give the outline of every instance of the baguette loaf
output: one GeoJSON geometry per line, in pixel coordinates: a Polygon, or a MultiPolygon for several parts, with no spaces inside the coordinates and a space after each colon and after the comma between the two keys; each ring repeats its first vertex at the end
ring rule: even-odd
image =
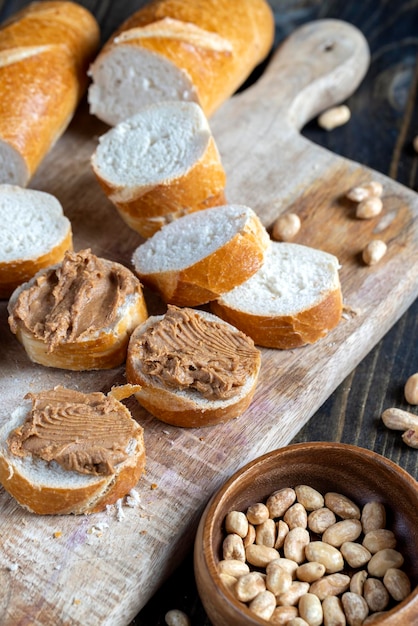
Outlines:
{"type": "Polygon", "coordinates": [[[112,128],[99,139],[99,144],[91,160],[93,170],[100,184],[127,224],[145,237],[149,237],[166,223],[188,213],[224,203],[225,173],[206,118],[198,104],[177,101],[161,103],[144,108],[141,112],[112,128]]]}
{"type": "Polygon", "coordinates": [[[289,349],[316,342],[338,324],[342,311],[342,296],[338,272],[339,264],[336,257],[328,253],[299,244],[272,242],[261,269],[245,282],[211,303],[211,310],[221,318],[236,326],[253,339],[256,345],[274,348],[289,349]]]}
{"type": "Polygon", "coordinates": [[[63,214],[62,207],[55,197],[47,193],[23,188],[13,185],[0,185],[0,212],[1,218],[0,241],[0,298],[8,298],[19,285],[29,280],[41,269],[60,262],[63,258],[66,251],[72,249],[72,231],[70,222],[63,214]]]}
{"type": "Polygon", "coordinates": [[[259,373],[261,358],[251,339],[232,326],[209,313],[192,309],[169,306],[166,315],[151,317],[134,331],[129,342],[126,370],[127,380],[133,385],[139,385],[140,389],[135,395],[140,404],[161,421],[177,426],[188,427],[208,426],[237,417],[245,411],[252,399],[259,373]]]}
{"type": "Polygon", "coordinates": [[[144,284],[157,291],[165,302],[181,306],[193,306],[200,305],[214,299],[246,280],[259,269],[263,262],[265,253],[270,244],[269,235],[257,216],[249,207],[237,205],[225,205],[193,213],[169,223],[136,249],[132,260],[135,271],[144,284]]]}
{"type": "Polygon", "coordinates": [[[99,28],[93,16],[79,4],[63,1],[46,1],[30,3],[0,28],[0,183],[10,183],[25,186],[50,148],[68,126],[78,103],[87,86],[87,68],[98,48],[99,42],[99,28]]]}
{"type": "Polygon", "coordinates": [[[100,511],[124,496],[137,484],[145,465],[145,451],[142,427],[134,420],[126,407],[109,393],[106,397],[103,393],[86,394],[60,387],[54,389],[26,396],[33,404],[26,403],[15,410],[10,419],[0,430],[0,483],[23,507],[36,514],[80,514],[100,511]]]}
{"type": "Polygon", "coordinates": [[[126,20],[107,43],[90,68],[92,82],[88,94],[91,113],[110,125],[114,125],[138,112],[143,106],[164,100],[182,100],[198,102],[208,118],[242,84],[252,71],[266,56],[272,46],[274,35],[274,18],[267,0],[240,0],[238,9],[236,0],[154,0],[126,20]]]}
{"type": "Polygon", "coordinates": [[[33,279],[17,288],[9,300],[9,325],[33,362],[46,366],[75,370],[109,369],[122,364],[125,360],[129,337],[134,328],[148,317],[141,284],[131,271],[118,263],[96,257],[87,250],[76,253],[67,252],[62,263],[38,272],[33,279]]]}

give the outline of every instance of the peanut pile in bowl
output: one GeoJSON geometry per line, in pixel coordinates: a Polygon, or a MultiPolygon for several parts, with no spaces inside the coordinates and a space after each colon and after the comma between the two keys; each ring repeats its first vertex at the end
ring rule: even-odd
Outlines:
{"type": "Polygon", "coordinates": [[[413,477],[387,458],[364,448],[335,442],[309,442],[290,445],[267,453],[243,466],[221,486],[208,503],[199,522],[194,549],[194,568],[197,588],[208,617],[214,626],[254,626],[268,624],[287,626],[364,626],[371,624],[390,626],[405,626],[418,623],[418,484],[413,477]]]}
{"type": "Polygon", "coordinates": [[[368,501],[362,508],[341,493],[331,492],[323,494],[308,485],[299,485],[274,491],[266,500],[249,506],[245,512],[229,511],[224,520],[225,536],[222,545],[222,558],[218,566],[220,577],[224,585],[257,616],[273,624],[296,626],[316,626],[331,624],[368,625],[411,593],[411,584],[408,576],[402,569],[404,557],[397,547],[396,535],[386,527],[386,509],[379,501],[368,501]]]}

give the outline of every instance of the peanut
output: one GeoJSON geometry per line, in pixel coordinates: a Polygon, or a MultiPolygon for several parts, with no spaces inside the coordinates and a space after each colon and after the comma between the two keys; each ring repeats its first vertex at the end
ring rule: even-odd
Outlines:
{"type": "Polygon", "coordinates": [[[250,603],[249,606],[250,611],[252,612],[260,618],[268,621],[272,615],[276,606],[276,599],[273,593],[267,590],[265,590],[257,595],[250,603]]]}
{"type": "Polygon", "coordinates": [[[165,615],[165,621],[168,626],[190,626],[191,622],[188,616],[183,612],[177,609],[169,610],[165,615]]]}
{"type": "Polygon", "coordinates": [[[237,581],[236,577],[226,573],[220,573],[220,578],[223,585],[232,593],[233,593],[234,588],[237,581]]]}
{"type": "Polygon", "coordinates": [[[381,612],[373,613],[366,618],[363,623],[362,626],[370,626],[370,624],[375,624],[373,623],[379,622],[381,625],[381,618],[387,613],[383,611],[381,612]]]}
{"type": "Polygon", "coordinates": [[[286,626],[310,626],[310,624],[300,617],[295,617],[288,622],[286,626]]]}
{"type": "Polygon", "coordinates": [[[342,595],[342,602],[347,621],[350,626],[361,626],[368,615],[369,609],[365,599],[361,596],[351,592],[347,592],[342,595]]]}
{"type": "Polygon", "coordinates": [[[294,238],[299,231],[301,227],[301,221],[298,215],[294,213],[288,213],[278,217],[274,223],[272,231],[272,238],[277,241],[284,241],[282,242],[290,241],[294,238]]]}
{"type": "Polygon", "coordinates": [[[367,568],[370,575],[379,578],[383,578],[388,568],[399,568],[403,565],[404,559],[401,553],[391,548],[385,548],[375,553],[370,560],[367,568]]]}
{"type": "Polygon", "coordinates": [[[245,561],[245,550],[242,539],[238,534],[232,533],[226,536],[223,542],[223,560],[234,559],[242,561],[245,561]]]}
{"type": "Polygon", "coordinates": [[[416,429],[418,426],[418,416],[410,412],[396,408],[389,408],[382,412],[381,418],[383,422],[387,428],[394,430],[399,430],[416,429]]]}
{"type": "Polygon", "coordinates": [[[284,522],[288,525],[289,529],[292,529],[298,527],[306,529],[307,527],[307,514],[306,510],[303,505],[299,503],[295,503],[286,511],[283,518],[284,522]]]}
{"type": "Polygon", "coordinates": [[[261,545],[251,544],[246,549],[246,560],[252,565],[256,567],[266,567],[269,562],[279,558],[279,552],[273,548],[261,545]]]}
{"type": "Polygon", "coordinates": [[[321,601],[330,596],[337,596],[349,589],[350,581],[350,576],[343,574],[335,573],[324,577],[311,584],[310,589],[310,593],[317,595],[321,601]]]}
{"type": "Polygon", "coordinates": [[[271,518],[275,518],[282,517],[287,509],[295,502],[296,498],[296,494],[293,488],[284,488],[271,494],[266,503],[271,518]]]}
{"type": "Polygon", "coordinates": [[[383,191],[383,187],[381,183],[377,181],[371,181],[363,185],[354,187],[347,193],[346,197],[351,200],[359,203],[373,196],[377,197],[381,196],[383,191]]]}
{"type": "Polygon", "coordinates": [[[284,542],[283,549],[285,557],[294,561],[297,563],[301,563],[305,558],[305,547],[310,543],[310,536],[307,530],[304,528],[297,527],[290,530],[286,536],[284,542]]]}
{"type": "Polygon", "coordinates": [[[370,219],[380,214],[382,210],[383,206],[382,200],[379,197],[373,196],[362,201],[357,205],[356,212],[356,217],[360,219],[370,219]]]}
{"type": "Polygon", "coordinates": [[[371,578],[367,578],[364,584],[364,597],[368,605],[371,612],[383,611],[387,606],[389,602],[389,594],[382,581],[376,578],[369,577],[371,578]]]}
{"type": "Polygon", "coordinates": [[[266,583],[261,573],[253,571],[240,577],[235,585],[234,592],[238,600],[244,602],[248,602],[252,600],[260,593],[266,590],[266,583]]]}
{"type": "Polygon", "coordinates": [[[402,436],[404,443],[413,448],[416,449],[418,448],[418,429],[413,429],[411,428],[404,432],[402,436]]]}
{"type": "Polygon", "coordinates": [[[237,511],[232,511],[227,514],[225,521],[225,529],[227,533],[234,533],[238,535],[242,538],[246,537],[248,530],[248,520],[246,516],[243,512],[237,511]]]}
{"type": "Polygon", "coordinates": [[[256,525],[260,524],[265,521],[270,517],[268,507],[263,503],[257,503],[248,507],[246,514],[247,519],[250,523],[256,525]]]}
{"type": "Polygon", "coordinates": [[[393,599],[399,602],[405,599],[411,591],[411,584],[409,579],[405,572],[397,568],[388,568],[383,578],[383,583],[393,599]]]}
{"type": "Polygon", "coordinates": [[[313,488],[307,485],[300,485],[295,487],[295,491],[298,502],[304,507],[306,511],[312,511],[320,509],[324,506],[324,497],[320,492],[313,488]]]}
{"type": "Polygon", "coordinates": [[[226,574],[238,578],[243,575],[250,572],[249,566],[244,562],[237,560],[229,559],[220,561],[218,565],[218,570],[220,574],[226,574]]]}
{"type": "Polygon", "coordinates": [[[267,589],[274,593],[276,596],[286,592],[290,589],[292,582],[292,574],[280,565],[280,559],[268,563],[266,570],[266,585],[267,589]]]}
{"type": "Polygon", "coordinates": [[[339,106],[333,107],[323,112],[318,118],[318,125],[322,128],[328,131],[332,130],[348,122],[351,116],[350,109],[345,105],[341,105],[339,106]]]}
{"type": "Polygon", "coordinates": [[[360,521],[356,519],[345,519],[333,525],[326,529],[322,536],[323,541],[330,544],[335,547],[340,547],[345,542],[353,541],[359,537],[362,531],[362,526],[360,521]]]}
{"type": "Polygon", "coordinates": [[[296,578],[301,581],[306,582],[312,583],[317,580],[323,577],[325,573],[325,567],[322,563],[314,562],[309,562],[301,565],[297,567],[296,574],[296,578]]]}
{"type": "Polygon", "coordinates": [[[283,520],[279,520],[276,524],[276,541],[274,546],[277,550],[283,546],[284,542],[286,536],[289,531],[289,527],[288,526],[283,520]]]}
{"type": "Polygon", "coordinates": [[[282,594],[279,594],[276,598],[278,605],[287,605],[294,606],[298,604],[300,598],[309,591],[309,583],[298,581],[293,581],[290,587],[287,591],[282,594]]]}
{"type": "Polygon", "coordinates": [[[322,604],[324,619],[324,626],[346,626],[346,620],[345,615],[342,608],[341,600],[335,596],[328,596],[323,600],[322,604]]]}
{"type": "Polygon", "coordinates": [[[313,532],[318,534],[322,534],[328,527],[336,523],[336,516],[329,508],[324,507],[313,511],[309,514],[308,519],[308,528],[313,532]]]}
{"type": "Polygon", "coordinates": [[[255,542],[256,532],[255,528],[252,524],[248,524],[248,531],[246,535],[243,540],[244,547],[247,548],[247,547],[255,542]]]}
{"type": "Polygon", "coordinates": [[[361,517],[361,521],[364,535],[371,531],[385,528],[386,524],[386,511],[384,506],[382,503],[375,501],[370,501],[363,506],[361,517]]]}
{"type": "Polygon", "coordinates": [[[305,549],[305,553],[306,557],[309,561],[313,561],[321,563],[325,566],[326,573],[334,573],[342,570],[344,566],[343,558],[340,551],[331,545],[321,541],[315,541],[308,544],[305,549]]]}
{"type": "Polygon", "coordinates": [[[276,606],[276,607],[270,619],[270,624],[277,626],[288,626],[289,622],[294,618],[298,617],[298,611],[297,607],[293,606],[276,606]]]}
{"type": "Polygon", "coordinates": [[[404,392],[405,398],[408,403],[412,405],[418,405],[418,373],[411,375],[407,380],[404,388],[404,392]]]}
{"type": "Polygon", "coordinates": [[[275,546],[276,534],[276,525],[273,519],[269,518],[260,524],[256,528],[256,534],[255,543],[258,545],[262,545],[273,548],[275,546]]]}
{"type": "Polygon", "coordinates": [[[350,591],[359,595],[363,595],[364,583],[368,576],[367,570],[361,570],[353,574],[350,583],[350,591]]]}
{"type": "Polygon", "coordinates": [[[363,539],[362,545],[373,554],[377,552],[386,548],[396,548],[396,538],[393,532],[387,529],[377,529],[377,530],[368,532],[363,539]]]}
{"type": "Polygon", "coordinates": [[[287,570],[285,571],[289,572],[293,579],[296,571],[298,567],[298,564],[294,561],[290,559],[288,559],[284,557],[280,557],[280,558],[275,560],[271,562],[272,564],[277,562],[281,568],[287,570]]]}
{"type": "Polygon", "coordinates": [[[387,251],[387,245],[384,241],[376,239],[371,241],[367,245],[363,250],[362,255],[363,260],[366,265],[371,266],[376,264],[383,258],[387,251]]]}
{"type": "Polygon", "coordinates": [[[323,612],[321,602],[317,596],[311,593],[307,593],[301,597],[299,601],[298,606],[300,617],[306,621],[309,626],[320,626],[323,621],[323,612]]]}
{"type": "Polygon", "coordinates": [[[341,494],[333,492],[328,492],[330,493],[325,494],[325,503],[326,507],[333,511],[337,515],[344,519],[360,519],[361,516],[359,507],[351,500],[347,497],[341,494]]]}
{"type": "Polygon", "coordinates": [[[344,558],[349,565],[354,568],[358,568],[364,566],[370,559],[372,555],[364,546],[355,542],[347,541],[342,544],[340,548],[342,554],[344,558]]]}

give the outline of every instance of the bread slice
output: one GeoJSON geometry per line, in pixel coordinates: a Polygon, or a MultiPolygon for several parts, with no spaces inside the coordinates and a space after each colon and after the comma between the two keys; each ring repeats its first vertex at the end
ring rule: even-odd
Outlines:
{"type": "Polygon", "coordinates": [[[144,284],[157,291],[165,302],[182,306],[196,306],[213,300],[246,280],[260,268],[263,262],[265,253],[270,244],[269,235],[256,214],[251,208],[240,205],[223,205],[194,213],[181,218],[165,226],[135,250],[132,261],[135,271],[144,284]]]}
{"type": "Polygon", "coordinates": [[[62,206],[55,197],[47,193],[30,189],[24,189],[14,185],[2,184],[0,188],[0,212],[1,218],[0,241],[0,298],[8,298],[17,286],[29,280],[41,269],[60,262],[63,258],[66,251],[72,249],[72,230],[70,221],[64,216],[62,206]]]}
{"type": "Polygon", "coordinates": [[[165,315],[151,317],[134,331],[129,342],[126,370],[127,380],[131,385],[139,385],[140,389],[135,395],[140,404],[161,421],[180,427],[205,427],[240,416],[250,404],[255,390],[260,368],[261,357],[252,340],[235,328],[208,312],[170,306],[165,315]]]}
{"type": "Polygon", "coordinates": [[[145,237],[150,236],[165,223],[188,213],[225,203],[225,174],[218,151],[205,116],[197,103],[164,102],[146,108],[134,116],[119,124],[99,138],[99,144],[91,160],[93,170],[103,189],[128,225],[145,237]]]}
{"type": "Polygon", "coordinates": [[[267,0],[240,0],[238,11],[236,0],[208,0],[197,2],[186,0],[154,0],[128,18],[106,44],[90,68],[92,82],[88,94],[91,112],[109,125],[114,125],[131,116],[148,104],[170,100],[194,101],[200,104],[208,117],[246,80],[252,71],[267,55],[272,46],[274,37],[274,16],[267,0]]]}
{"type": "Polygon", "coordinates": [[[211,303],[211,310],[223,319],[234,325],[252,338],[256,345],[273,348],[288,349],[316,342],[337,325],[341,317],[342,309],[342,297],[338,271],[339,265],[336,257],[320,250],[292,243],[272,242],[262,267],[247,281],[211,303]]]}
{"type": "Polygon", "coordinates": [[[7,20],[0,28],[0,182],[26,186],[49,150],[66,129],[87,86],[87,67],[93,59],[99,46],[100,34],[98,25],[92,14],[77,2],[47,1],[31,2],[7,20]]]}
{"type": "MultiPolygon", "coordinates": [[[[57,437],[71,438],[75,442],[75,435],[68,426],[68,416],[76,412],[81,419],[88,419],[94,429],[100,432],[101,407],[105,403],[110,404],[110,409],[118,414],[124,425],[131,432],[125,449],[126,457],[108,469],[108,473],[81,473],[77,470],[66,468],[54,460],[48,461],[35,455],[17,456],[8,446],[8,438],[15,429],[21,428],[26,419],[30,418],[33,408],[28,400],[15,410],[9,419],[0,430],[0,482],[8,493],[12,495],[23,507],[34,513],[45,515],[58,514],[82,514],[100,511],[124,496],[135,486],[144,470],[145,462],[145,451],[143,429],[131,416],[130,412],[124,405],[109,394],[107,398],[103,393],[86,394],[59,387],[48,392],[49,411],[59,415],[58,410],[61,399],[70,396],[72,400],[67,401],[65,419],[61,421],[54,420],[57,437]],[[91,413],[84,418],[84,407],[89,401],[97,405],[94,424],[91,413]]],[[[94,455],[101,456],[111,448],[112,442],[100,440],[96,442],[88,441],[94,455]]],[[[38,394],[28,394],[33,398],[38,394]]]]}
{"type": "Polygon", "coordinates": [[[110,369],[120,365],[125,361],[129,337],[134,328],[148,317],[147,309],[140,281],[129,269],[116,262],[96,257],[88,249],[75,253],[67,253],[60,264],[38,272],[35,277],[15,290],[9,301],[9,325],[33,362],[46,366],[72,370],[110,369]]]}

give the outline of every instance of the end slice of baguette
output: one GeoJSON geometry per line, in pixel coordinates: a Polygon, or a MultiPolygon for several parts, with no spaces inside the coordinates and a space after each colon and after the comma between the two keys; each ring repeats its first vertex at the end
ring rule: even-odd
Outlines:
{"type": "Polygon", "coordinates": [[[16,499],[19,504],[31,512],[42,515],[63,514],[83,514],[101,511],[127,494],[137,483],[144,470],[145,464],[145,447],[142,427],[135,422],[127,408],[119,402],[119,410],[126,412],[126,419],[131,419],[134,426],[134,434],[128,445],[129,455],[125,461],[116,465],[114,473],[107,475],[89,475],[67,470],[54,461],[49,463],[41,459],[30,456],[20,457],[13,454],[7,444],[7,439],[12,431],[24,422],[30,411],[30,402],[26,402],[16,409],[0,430],[0,482],[8,493],[16,499]]]}
{"type": "Polygon", "coordinates": [[[178,219],[164,227],[136,249],[132,260],[135,271],[144,284],[157,291],[165,302],[182,306],[195,306],[211,301],[245,281],[261,267],[265,253],[270,245],[269,235],[256,214],[251,208],[239,205],[226,205],[200,211],[178,219]]]}
{"type": "Polygon", "coordinates": [[[124,220],[131,227],[146,238],[155,232],[165,223],[186,214],[225,203],[224,189],[226,177],[217,148],[206,119],[200,107],[196,103],[165,102],[145,108],[134,116],[122,122],[99,138],[99,143],[91,160],[92,168],[101,186],[124,220]]]}
{"type": "Polygon", "coordinates": [[[8,298],[19,285],[29,280],[41,269],[55,264],[61,261],[66,251],[72,249],[72,230],[70,221],[64,216],[62,207],[58,200],[50,194],[32,189],[25,189],[15,185],[3,184],[0,188],[0,212],[2,225],[0,231],[0,298],[8,298]]]}
{"type": "Polygon", "coordinates": [[[244,283],[225,294],[211,304],[211,310],[220,317],[239,328],[254,340],[256,345],[273,348],[288,349],[314,343],[323,337],[339,323],[342,311],[342,296],[338,270],[339,263],[336,257],[320,250],[292,243],[272,242],[262,268],[244,283]]]}
{"type": "Polygon", "coordinates": [[[139,385],[140,389],[135,395],[139,403],[153,415],[163,422],[182,427],[206,427],[238,417],[247,409],[253,398],[261,364],[261,356],[251,340],[237,329],[209,312],[190,309],[177,309],[193,319],[192,324],[175,324],[165,330],[168,355],[167,367],[173,371],[173,377],[168,379],[165,371],[160,378],[145,370],[144,363],[147,350],[147,338],[142,338],[148,330],[155,332],[166,316],[176,311],[176,307],[170,307],[165,315],[150,317],[134,331],[130,340],[126,365],[127,380],[132,385],[139,385]],[[227,397],[212,398],[205,395],[200,388],[189,381],[189,374],[197,380],[203,380],[206,386],[215,386],[218,376],[228,381],[228,368],[231,363],[236,367],[239,360],[245,361],[246,375],[243,384],[237,388],[234,394],[227,397]],[[202,334],[200,320],[209,324],[216,329],[216,335],[212,334],[212,330],[205,328],[202,334]],[[185,337],[186,350],[180,349],[177,344],[177,337],[185,337]],[[178,378],[183,384],[175,386],[172,379],[178,378]],[[214,369],[211,375],[206,373],[206,367],[214,369]],[[199,371],[205,372],[200,378],[199,371]],[[236,347],[238,339],[240,348],[236,347]]]}

